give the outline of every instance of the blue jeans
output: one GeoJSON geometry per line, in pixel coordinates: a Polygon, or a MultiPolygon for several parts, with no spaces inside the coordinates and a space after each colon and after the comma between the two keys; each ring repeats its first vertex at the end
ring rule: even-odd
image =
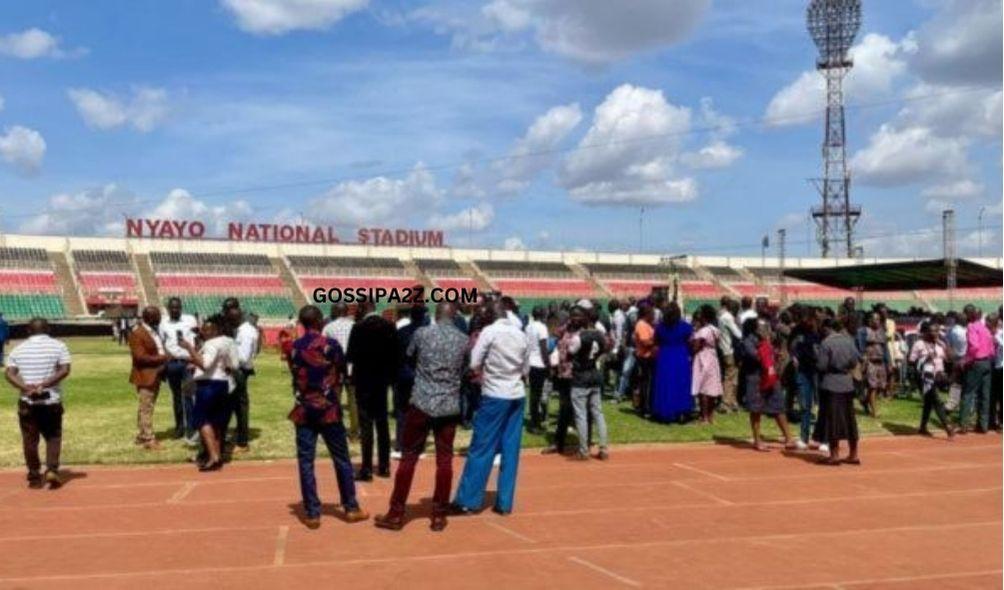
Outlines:
{"type": "Polygon", "coordinates": [[[486,485],[491,473],[494,456],[498,451],[501,455],[495,509],[504,513],[512,512],[519,459],[525,402],[525,398],[509,400],[486,396],[482,397],[480,405],[473,418],[473,434],[463,472],[454,501],[459,507],[472,511],[482,509],[486,485]]]}
{"type": "Polygon", "coordinates": [[[796,371],[796,383],[799,396],[799,400],[801,412],[800,429],[800,439],[804,442],[808,443],[811,435],[813,422],[813,415],[812,411],[815,400],[817,385],[815,375],[805,373],[801,371],[796,371]]]}
{"type": "Polygon", "coordinates": [[[304,510],[308,518],[318,518],[321,512],[321,503],[317,493],[314,465],[318,435],[323,438],[333,462],[343,508],[348,511],[359,508],[356,498],[352,464],[350,460],[345,427],[339,422],[329,424],[310,424],[296,425],[296,445],[300,484],[304,510]]]}
{"type": "Polygon", "coordinates": [[[627,395],[631,382],[632,375],[636,366],[635,351],[634,347],[625,347],[624,360],[619,382],[615,397],[618,402],[622,400],[627,395]]]}

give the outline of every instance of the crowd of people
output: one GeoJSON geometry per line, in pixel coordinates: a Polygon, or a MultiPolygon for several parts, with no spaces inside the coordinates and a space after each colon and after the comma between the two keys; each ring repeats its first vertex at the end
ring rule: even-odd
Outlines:
{"type": "MultiPolygon", "coordinates": [[[[670,424],[692,421],[712,425],[719,414],[748,411],[753,450],[770,451],[760,429],[764,415],[777,423],[786,451],[819,451],[822,465],[859,464],[856,404],[877,417],[884,399],[916,386],[924,398],[918,433],[930,436],[929,417],[934,411],[949,438],[971,431],[983,433],[1001,428],[1001,373],[1004,338],[999,313],[983,316],[977,308],[898,321],[883,304],[863,312],[850,298],[836,310],[796,304],[779,310],[763,300],[722,298],[718,306],[702,305],[687,319],[678,303],[655,291],[651,297],[600,302],[587,300],[554,302],[522,312],[513,298],[489,294],[474,305],[439,304],[431,311],[422,304],[398,310],[396,324],[368,302],[351,309],[340,303],[332,306],[328,318],[314,305],[301,308],[296,325],[279,332],[279,348],[290,375],[294,405],[289,417],[293,424],[305,522],[312,528],[321,525],[314,467],[317,439],[322,438],[332,458],[347,521],[368,519],[356,498],[355,483],[391,476],[391,458],[399,459],[388,511],[374,520],[380,528],[400,530],[415,469],[431,431],[434,440],[436,473],[431,528],[442,531],[449,515],[481,510],[493,464],[500,469],[493,510],[504,515],[513,511],[523,430],[550,437],[544,454],[569,453],[577,460],[609,460],[610,452],[603,400],[626,401],[644,419],[670,424]],[[458,428],[473,429],[457,493],[451,498],[454,439],[458,428]],[[360,441],[361,457],[355,470],[348,451],[352,438],[360,441]],[[558,415],[549,420],[550,397],[557,396],[558,415]],[[578,436],[574,449],[567,443],[570,429],[578,436]],[[849,451],[842,458],[839,446],[846,441],[849,451]],[[392,440],[389,414],[396,418],[392,440]]],[[[263,340],[254,315],[243,311],[237,298],[225,299],[219,313],[201,320],[184,313],[181,299],[171,298],[164,309],[146,307],[127,337],[133,364],[130,379],[138,398],[136,443],[149,451],[161,448],[153,429],[153,410],[163,381],[171,391],[175,436],[200,450],[193,458],[202,472],[222,469],[228,452],[248,451],[248,387],[263,340]],[[230,422],[237,422],[232,441],[226,441],[230,422]]],[[[21,394],[20,413],[29,484],[57,486],[62,412],[59,383],[69,374],[70,358],[65,345],[49,336],[46,321],[37,318],[29,324],[30,337],[10,353],[5,376],[21,394]],[[38,452],[40,436],[48,442],[44,474],[38,452]]]]}

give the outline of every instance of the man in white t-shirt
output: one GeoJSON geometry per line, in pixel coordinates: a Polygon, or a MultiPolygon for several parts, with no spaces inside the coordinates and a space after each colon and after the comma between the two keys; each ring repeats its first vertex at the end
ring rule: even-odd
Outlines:
{"type": "Polygon", "coordinates": [[[255,374],[254,361],[259,349],[260,332],[256,324],[256,317],[252,314],[244,314],[239,306],[231,307],[226,310],[228,319],[237,327],[234,338],[236,344],[239,363],[239,367],[233,374],[235,381],[235,387],[231,396],[232,404],[232,414],[236,419],[233,454],[242,454],[249,451],[249,391],[248,386],[250,378],[255,374]]]}
{"type": "Polygon", "coordinates": [[[530,366],[528,378],[529,388],[530,423],[527,429],[530,433],[538,434],[542,433],[546,424],[547,416],[547,400],[543,396],[544,385],[549,372],[549,356],[547,352],[548,330],[543,321],[545,316],[545,310],[543,306],[535,306],[532,311],[530,320],[525,329],[528,342],[530,358],[530,366]]]}
{"type": "Polygon", "coordinates": [[[749,319],[754,319],[758,318],[758,314],[754,307],[754,303],[752,298],[748,296],[742,296],[740,304],[741,309],[737,317],[738,324],[741,330],[744,323],[749,319]]]}
{"type": "Polygon", "coordinates": [[[28,325],[29,337],[15,348],[8,357],[5,374],[7,381],[19,391],[18,413],[29,487],[36,489],[47,483],[53,490],[63,484],[58,472],[60,460],[63,409],[60,383],[69,375],[71,359],[68,349],[63,342],[50,337],[47,320],[40,318],[33,318],[28,325]],[[45,439],[46,446],[45,474],[41,474],[41,461],[38,450],[40,437],[45,439]]]}
{"type": "Polygon", "coordinates": [[[192,426],[192,415],[194,404],[194,393],[190,384],[191,372],[188,363],[191,355],[180,345],[182,341],[194,346],[197,329],[197,323],[193,315],[183,313],[182,300],[178,297],[170,297],[166,304],[167,317],[161,320],[158,331],[166,353],[171,357],[165,367],[165,378],[171,391],[175,425],[175,438],[185,438],[197,444],[197,434],[192,426]]]}

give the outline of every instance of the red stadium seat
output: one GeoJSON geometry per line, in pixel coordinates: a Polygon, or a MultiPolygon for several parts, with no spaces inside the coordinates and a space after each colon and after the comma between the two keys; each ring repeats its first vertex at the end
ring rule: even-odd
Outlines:
{"type": "Polygon", "coordinates": [[[158,287],[163,293],[176,294],[202,294],[225,293],[263,294],[283,295],[287,292],[281,279],[275,276],[247,275],[156,274],[158,287]]]}
{"type": "Polygon", "coordinates": [[[59,291],[55,275],[52,271],[26,271],[0,270],[0,292],[17,293],[57,294],[59,291]]]}
{"type": "Polygon", "coordinates": [[[502,293],[514,296],[543,296],[566,297],[594,297],[598,295],[590,283],[581,279],[494,279],[494,284],[502,293]]]}

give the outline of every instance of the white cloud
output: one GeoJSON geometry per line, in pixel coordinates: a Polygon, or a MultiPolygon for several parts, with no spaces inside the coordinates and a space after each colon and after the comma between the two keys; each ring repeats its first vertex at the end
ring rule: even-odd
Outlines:
{"type": "Polygon", "coordinates": [[[102,92],[86,88],[74,88],[67,91],[68,96],[87,125],[96,129],[106,130],[128,125],[141,132],[150,132],[166,120],[169,110],[166,90],[143,86],[133,89],[131,97],[124,98],[109,92],[102,92]]]}
{"type": "Polygon", "coordinates": [[[505,239],[503,247],[506,250],[526,250],[527,248],[523,241],[520,237],[516,236],[512,236],[505,239]]]}
{"type": "MultiPolygon", "coordinates": [[[[907,57],[917,51],[916,41],[909,35],[899,42],[895,42],[883,35],[873,33],[867,35],[848,51],[855,64],[845,79],[844,87],[846,99],[860,102],[889,95],[893,89],[894,82],[907,71],[907,57]]],[[[796,80],[776,93],[767,106],[765,117],[769,125],[782,126],[807,123],[818,119],[825,109],[825,82],[823,76],[815,70],[803,71],[796,80]]]]}
{"type": "Polygon", "coordinates": [[[46,142],[40,133],[32,129],[16,125],[6,129],[0,136],[0,157],[19,172],[25,174],[34,174],[40,169],[46,150],[46,142]]]}
{"type": "Polygon", "coordinates": [[[416,214],[434,210],[442,202],[443,192],[436,185],[435,179],[423,164],[417,164],[405,178],[396,179],[380,176],[362,180],[342,181],[309,203],[310,216],[321,220],[345,225],[382,224],[405,224],[414,221],[416,214]]]}
{"type": "Polygon", "coordinates": [[[910,124],[928,127],[938,134],[945,135],[962,135],[999,136],[1001,129],[1002,93],[1000,89],[961,88],[949,86],[920,83],[907,90],[904,96],[909,101],[898,114],[897,118],[910,124]]]}
{"type": "Polygon", "coordinates": [[[922,191],[922,196],[931,198],[944,199],[967,199],[979,196],[983,193],[985,187],[981,184],[968,179],[965,179],[954,182],[932,186],[922,191]]]}
{"type": "Polygon", "coordinates": [[[698,193],[696,181],[692,178],[675,176],[673,168],[674,162],[678,157],[683,138],[690,129],[691,116],[690,109],[669,104],[661,91],[625,84],[613,90],[595,110],[591,126],[579,144],[579,148],[566,158],[560,172],[560,181],[573,200],[589,204],[643,205],[689,201],[695,199],[698,193]]]}
{"type": "Polygon", "coordinates": [[[1002,67],[1002,5],[1000,0],[948,0],[941,3],[939,12],[920,29],[918,36],[919,49],[912,63],[919,75],[927,82],[967,85],[991,83],[1000,86],[1002,67]]]}
{"type": "Polygon", "coordinates": [[[473,13],[466,1],[438,0],[412,12],[411,18],[431,24],[438,33],[452,34],[454,46],[483,50],[518,45],[521,38],[530,38],[545,51],[590,64],[603,64],[619,60],[639,52],[653,50],[678,43],[688,37],[707,12],[711,0],[633,0],[629,4],[600,0],[492,0],[473,13]]]}
{"type": "Polygon", "coordinates": [[[684,153],[681,157],[681,161],[685,164],[696,169],[711,169],[728,167],[743,156],[743,150],[728,144],[721,140],[716,140],[695,152],[684,153]]]}
{"type": "Polygon", "coordinates": [[[489,203],[482,203],[452,214],[433,214],[429,219],[429,226],[446,231],[461,230],[481,231],[487,229],[494,219],[495,214],[494,207],[489,203]]]}
{"type": "Polygon", "coordinates": [[[59,193],[49,198],[46,211],[28,219],[19,229],[22,233],[48,235],[124,235],[124,217],[139,217],[156,219],[199,220],[206,224],[208,233],[223,235],[228,221],[246,219],[254,212],[248,202],[240,200],[220,205],[210,205],[192,196],[188,191],[178,188],[172,190],[159,202],[153,206],[137,197],[134,193],[114,183],[110,183],[101,187],[73,193],[59,193]]]}
{"type": "Polygon", "coordinates": [[[494,163],[492,169],[497,177],[494,182],[496,190],[503,194],[514,194],[524,191],[535,177],[549,166],[553,159],[553,154],[547,153],[555,149],[560,143],[582,120],[582,113],[578,104],[572,104],[553,107],[535,120],[523,137],[517,141],[507,157],[494,163]]]}
{"type": "Polygon", "coordinates": [[[82,48],[67,51],[60,47],[60,40],[46,31],[36,28],[32,28],[19,32],[0,35],[0,54],[15,58],[28,60],[46,57],[51,58],[75,57],[85,54],[86,50],[82,48]]]}
{"type": "Polygon", "coordinates": [[[861,183],[885,187],[907,185],[930,180],[956,179],[971,172],[966,156],[968,141],[961,137],[939,137],[926,127],[910,127],[898,128],[886,123],[870,138],[868,146],[855,154],[850,163],[854,178],[861,183]]]}
{"type": "Polygon", "coordinates": [[[251,33],[263,35],[280,35],[296,30],[325,30],[350,14],[367,7],[369,0],[221,0],[221,5],[236,18],[238,26],[243,30],[251,33]]]}

